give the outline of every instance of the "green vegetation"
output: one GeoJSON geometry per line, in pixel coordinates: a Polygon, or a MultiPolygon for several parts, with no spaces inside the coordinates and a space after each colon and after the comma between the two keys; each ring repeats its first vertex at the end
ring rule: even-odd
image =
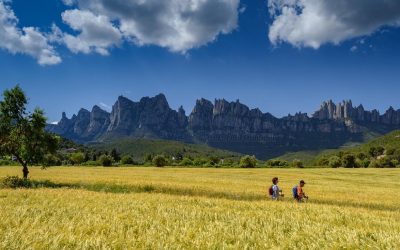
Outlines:
{"type": "Polygon", "coordinates": [[[400,167],[400,131],[395,131],[388,134],[356,147],[349,148],[332,151],[330,153],[318,155],[315,160],[315,165],[328,165],[332,167],[360,168],[359,167],[365,168],[367,167],[376,168],[387,168],[400,167]]]}
{"type": "Polygon", "coordinates": [[[159,167],[163,167],[167,165],[168,163],[166,158],[162,155],[158,155],[153,158],[153,162],[154,166],[159,167]]]}
{"type": "Polygon", "coordinates": [[[3,99],[0,103],[0,156],[14,156],[16,160],[23,168],[23,177],[28,178],[29,171],[28,166],[35,164],[42,164],[44,165],[50,161],[44,157],[48,154],[55,153],[58,147],[58,138],[50,134],[45,131],[46,123],[46,119],[42,110],[37,107],[32,114],[26,111],[27,101],[25,94],[18,85],[14,88],[9,90],[5,90],[3,94],[3,99]]]}
{"type": "Polygon", "coordinates": [[[144,157],[151,155],[153,156],[158,155],[168,155],[180,161],[183,157],[187,157],[191,159],[216,157],[222,159],[229,158],[233,158],[238,161],[242,154],[214,148],[205,145],[181,143],[181,142],[162,140],[136,139],[122,139],[122,140],[93,144],[89,145],[89,147],[98,151],[105,151],[109,152],[113,149],[118,149],[118,152],[122,155],[130,155],[135,161],[139,162],[143,161],[144,157]]]}
{"type": "Polygon", "coordinates": [[[103,166],[105,167],[109,167],[112,166],[113,162],[113,158],[111,156],[107,155],[101,155],[99,159],[99,163],[103,166]]]}
{"type": "Polygon", "coordinates": [[[247,155],[248,156],[245,156],[240,159],[240,164],[238,165],[242,168],[255,168],[257,165],[257,160],[255,156],[251,156],[247,155]]]}
{"type": "MultiPolygon", "coordinates": [[[[397,249],[400,241],[400,201],[398,197],[400,169],[274,169],[154,168],[55,167],[44,170],[33,166],[27,186],[17,189],[26,182],[20,178],[8,179],[9,186],[0,188],[0,249],[232,249],[397,249]],[[293,187],[300,179],[306,180],[305,192],[311,197],[308,203],[300,204],[292,200],[290,193],[293,187]],[[280,178],[279,185],[286,195],[282,201],[271,201],[267,194],[271,179],[276,176],[280,178]]],[[[0,179],[19,174],[19,169],[14,167],[1,167],[0,179]]]]}

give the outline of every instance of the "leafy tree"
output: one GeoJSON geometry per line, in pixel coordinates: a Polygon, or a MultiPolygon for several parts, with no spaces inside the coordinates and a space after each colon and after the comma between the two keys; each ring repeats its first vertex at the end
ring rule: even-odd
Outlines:
{"type": "Polygon", "coordinates": [[[154,157],[153,160],[153,164],[157,167],[163,167],[167,165],[167,159],[162,155],[158,155],[154,157]]]}
{"type": "Polygon", "coordinates": [[[147,154],[145,155],[143,160],[145,161],[143,162],[152,162],[153,160],[153,156],[151,154],[147,154]]]}
{"type": "Polygon", "coordinates": [[[250,156],[249,155],[242,157],[240,160],[240,164],[239,164],[241,168],[255,168],[257,164],[257,160],[255,156],[250,156]]]}
{"type": "Polygon", "coordinates": [[[103,154],[103,155],[100,156],[99,161],[101,165],[105,167],[109,167],[112,166],[113,160],[113,158],[111,156],[103,154]]]}
{"type": "Polygon", "coordinates": [[[215,156],[211,156],[210,158],[209,156],[209,162],[211,166],[214,166],[219,164],[220,160],[219,158],[215,156]]]}
{"type": "Polygon", "coordinates": [[[70,158],[71,162],[75,165],[75,164],[78,165],[84,162],[85,159],[85,155],[81,152],[77,152],[72,154],[71,154],[70,158]]]}
{"type": "Polygon", "coordinates": [[[372,147],[369,149],[369,153],[371,157],[377,158],[379,156],[383,155],[385,150],[383,147],[379,146],[377,147],[372,147]]]}
{"type": "Polygon", "coordinates": [[[367,158],[368,157],[365,153],[361,152],[357,154],[357,158],[361,160],[363,160],[367,158]]]}
{"type": "Polygon", "coordinates": [[[57,156],[53,154],[47,154],[44,156],[43,163],[42,161],[43,166],[47,167],[52,166],[61,166],[62,164],[62,163],[61,159],[57,156]]]}
{"type": "Polygon", "coordinates": [[[329,160],[329,166],[333,168],[338,168],[342,166],[342,162],[340,158],[337,156],[332,156],[329,160]]]}
{"type": "Polygon", "coordinates": [[[353,168],[357,167],[356,164],[356,159],[354,155],[352,154],[348,154],[344,155],[342,159],[343,165],[343,167],[348,168],[353,168]]]}
{"type": "Polygon", "coordinates": [[[130,165],[134,163],[134,161],[131,156],[127,155],[123,156],[121,160],[121,164],[126,165],[130,165]]]}
{"type": "Polygon", "coordinates": [[[111,150],[110,155],[113,159],[115,162],[119,162],[121,159],[120,155],[116,149],[115,148],[111,150]]]}
{"type": "Polygon", "coordinates": [[[299,168],[304,168],[304,165],[302,161],[296,159],[292,161],[292,167],[299,168]]]}
{"type": "Polygon", "coordinates": [[[25,93],[18,85],[14,88],[9,90],[5,90],[3,94],[4,99],[0,103],[0,155],[13,155],[22,166],[23,178],[28,178],[29,171],[28,166],[35,164],[43,164],[45,154],[54,154],[58,147],[59,139],[55,136],[50,134],[45,131],[46,123],[46,119],[42,110],[37,107],[32,114],[26,111],[27,99],[25,93]]]}
{"type": "Polygon", "coordinates": [[[269,160],[267,163],[268,166],[275,167],[288,167],[289,165],[289,164],[286,160],[274,159],[273,160],[269,160]]]}
{"type": "Polygon", "coordinates": [[[191,166],[193,165],[193,161],[189,158],[185,157],[185,159],[184,157],[180,163],[180,166],[191,166]]]}
{"type": "Polygon", "coordinates": [[[207,160],[203,158],[195,158],[193,161],[193,165],[196,166],[204,166],[207,162],[207,160]]]}

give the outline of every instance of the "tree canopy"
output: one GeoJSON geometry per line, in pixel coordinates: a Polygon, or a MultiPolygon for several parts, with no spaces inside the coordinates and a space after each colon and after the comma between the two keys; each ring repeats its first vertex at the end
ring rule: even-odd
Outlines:
{"type": "Polygon", "coordinates": [[[15,156],[17,160],[23,167],[23,172],[24,178],[27,178],[29,173],[28,166],[30,165],[42,163],[46,154],[53,153],[57,150],[59,138],[45,131],[46,123],[46,119],[42,110],[37,108],[31,113],[26,111],[27,100],[26,96],[22,89],[18,86],[3,92],[3,99],[0,103],[0,155],[10,155],[15,156]]]}

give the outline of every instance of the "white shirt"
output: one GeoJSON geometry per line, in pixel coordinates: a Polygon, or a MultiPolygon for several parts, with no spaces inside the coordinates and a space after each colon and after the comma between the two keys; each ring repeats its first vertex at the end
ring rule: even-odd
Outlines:
{"type": "Polygon", "coordinates": [[[277,185],[273,185],[272,188],[273,193],[272,194],[272,199],[275,200],[279,199],[280,195],[280,190],[278,186],[277,185]]]}

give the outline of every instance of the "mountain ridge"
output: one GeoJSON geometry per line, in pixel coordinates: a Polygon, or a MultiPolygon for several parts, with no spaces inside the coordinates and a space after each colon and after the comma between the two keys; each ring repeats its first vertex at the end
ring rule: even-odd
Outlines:
{"type": "Polygon", "coordinates": [[[336,104],[331,100],[323,103],[318,111],[309,117],[307,113],[299,113],[278,118],[269,113],[263,113],[257,108],[251,109],[238,101],[230,102],[224,99],[215,99],[214,103],[203,98],[197,100],[192,111],[188,116],[182,106],[177,110],[171,109],[164,94],[160,94],[153,97],[144,97],[136,102],[122,96],[118,97],[110,112],[105,111],[96,105],[89,111],[83,108],[69,119],[64,112],[59,123],[55,125],[48,125],[47,130],[80,143],[99,142],[129,137],[135,138],[175,140],[190,143],[200,143],[227,150],[248,154],[254,154],[262,158],[274,157],[289,151],[318,149],[323,148],[336,148],[350,141],[362,142],[364,134],[372,132],[382,134],[400,128],[400,111],[390,107],[382,116],[377,110],[365,111],[362,105],[354,108],[351,101],[346,101],[336,104]]]}

